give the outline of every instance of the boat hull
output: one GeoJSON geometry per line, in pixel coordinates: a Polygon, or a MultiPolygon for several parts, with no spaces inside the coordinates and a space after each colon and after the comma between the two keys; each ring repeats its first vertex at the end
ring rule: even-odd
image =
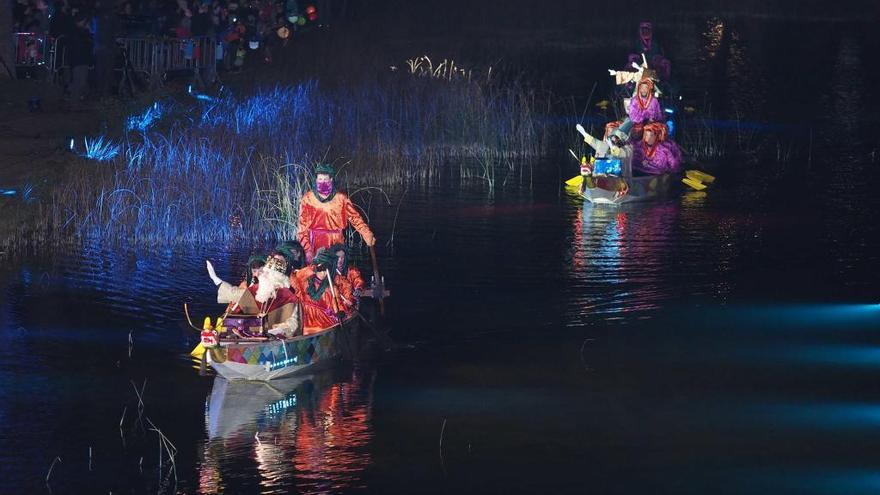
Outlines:
{"type": "Polygon", "coordinates": [[[585,187],[580,191],[580,195],[589,202],[596,204],[619,204],[653,200],[665,197],[677,182],[677,175],[669,173],[660,175],[632,177],[626,180],[629,189],[626,194],[618,196],[617,192],[597,187],[591,188],[585,187]]]}
{"type": "Polygon", "coordinates": [[[247,342],[243,343],[223,342],[218,347],[209,349],[207,361],[219,375],[229,380],[267,381],[294,375],[319,368],[323,365],[331,364],[341,358],[353,341],[357,320],[348,320],[343,327],[338,325],[314,334],[283,340],[275,340],[264,342],[247,342]]]}

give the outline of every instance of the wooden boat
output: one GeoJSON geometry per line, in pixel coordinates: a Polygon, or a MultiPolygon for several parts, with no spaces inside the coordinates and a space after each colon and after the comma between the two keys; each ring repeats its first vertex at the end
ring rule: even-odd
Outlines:
{"type": "Polygon", "coordinates": [[[605,180],[601,177],[595,177],[593,181],[584,181],[580,186],[579,193],[585,199],[595,204],[618,204],[659,199],[665,197],[679,181],[679,174],[668,173],[661,175],[610,177],[605,180]]]}
{"type": "Polygon", "coordinates": [[[208,342],[203,338],[202,344],[207,348],[206,356],[207,363],[221,376],[229,380],[243,380],[266,381],[302,373],[337,361],[344,356],[350,356],[353,352],[358,322],[354,316],[339,324],[316,333],[285,339],[265,337],[251,339],[231,338],[220,338],[218,342],[208,342]]]}

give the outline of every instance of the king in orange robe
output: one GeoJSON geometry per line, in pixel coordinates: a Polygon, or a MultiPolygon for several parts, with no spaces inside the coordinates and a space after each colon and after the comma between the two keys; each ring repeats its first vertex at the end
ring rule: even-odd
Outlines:
{"type": "Polygon", "coordinates": [[[316,190],[306,192],[301,199],[298,232],[299,241],[304,249],[310,261],[320,248],[328,248],[334,244],[344,242],[343,230],[350,225],[360,234],[367,245],[372,247],[375,243],[375,236],[347,195],[336,190],[334,184],[335,171],[330,165],[322,164],[316,168],[316,190]]]}

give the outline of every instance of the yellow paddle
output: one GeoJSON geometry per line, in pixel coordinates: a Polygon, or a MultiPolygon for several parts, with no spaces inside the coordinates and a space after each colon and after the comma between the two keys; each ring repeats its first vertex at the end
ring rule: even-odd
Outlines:
{"type": "Polygon", "coordinates": [[[682,182],[697,191],[701,191],[707,188],[707,184],[712,184],[716,180],[714,176],[698,170],[688,170],[686,173],[686,177],[682,179],[682,182]]]}
{"type": "Polygon", "coordinates": [[[583,176],[579,175],[576,176],[571,178],[565,181],[566,186],[579,187],[583,182],[583,176]]]}
{"type": "MultiPolygon", "coordinates": [[[[578,175],[569,179],[564,182],[567,186],[580,187],[583,182],[584,178],[582,175],[578,175]]],[[[579,159],[575,153],[569,148],[569,152],[579,163],[584,164],[585,162],[585,156],[579,159]]],[[[590,162],[593,163],[595,159],[594,157],[590,157],[590,162]]]]}
{"type": "Polygon", "coordinates": [[[707,187],[706,185],[689,177],[682,178],[683,183],[687,185],[693,189],[698,191],[706,189],[707,187]]]}
{"type": "Polygon", "coordinates": [[[715,182],[715,177],[699,170],[686,170],[686,176],[691,179],[700,182],[707,184],[711,184],[715,182]]]}

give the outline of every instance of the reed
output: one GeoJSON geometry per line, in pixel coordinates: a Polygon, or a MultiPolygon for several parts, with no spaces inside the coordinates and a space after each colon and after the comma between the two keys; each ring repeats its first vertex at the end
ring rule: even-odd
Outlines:
{"type": "Polygon", "coordinates": [[[198,243],[292,239],[296,233],[300,197],[311,182],[311,166],[319,161],[349,162],[340,175],[348,188],[364,185],[401,187],[411,181],[431,181],[460,171],[449,164],[466,163],[488,181],[490,192],[494,187],[495,165],[504,164],[511,172],[527,160],[547,154],[552,134],[546,117],[551,104],[534,90],[515,84],[502,87],[486,78],[465,78],[452,61],[430,69],[437,77],[416,77],[411,73],[397,73],[389,80],[333,90],[321,88],[317,81],[309,80],[296,85],[263,87],[249,94],[235,95],[229,92],[210,98],[191,94],[150,103],[120,121],[116,134],[84,138],[85,150],[71,172],[30,210],[35,219],[28,228],[14,231],[0,244],[76,239],[122,240],[141,244],[198,243]]]}

